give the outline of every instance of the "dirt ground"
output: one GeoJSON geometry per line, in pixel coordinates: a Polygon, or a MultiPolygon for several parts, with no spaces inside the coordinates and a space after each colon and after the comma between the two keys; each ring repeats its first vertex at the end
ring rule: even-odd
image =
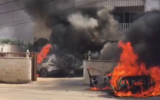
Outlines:
{"type": "Polygon", "coordinates": [[[82,78],[38,78],[38,81],[27,84],[0,84],[0,100],[126,100],[160,100],[160,97],[146,98],[137,99],[133,98],[117,98],[110,95],[104,92],[91,91],[87,90],[89,89],[89,86],[83,85],[82,80],[82,78]]]}

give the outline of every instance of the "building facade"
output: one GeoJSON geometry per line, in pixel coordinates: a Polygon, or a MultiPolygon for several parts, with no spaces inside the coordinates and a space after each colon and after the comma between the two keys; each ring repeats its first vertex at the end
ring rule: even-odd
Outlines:
{"type": "Polygon", "coordinates": [[[160,10],[160,0],[145,0],[145,11],[148,11],[156,9],[160,10]]]}
{"type": "Polygon", "coordinates": [[[144,13],[144,12],[156,9],[160,9],[160,0],[75,0],[75,3],[76,7],[90,8],[94,7],[98,7],[98,8],[106,6],[111,6],[115,7],[114,14],[114,18],[119,22],[117,26],[117,29],[121,32],[122,32],[129,28],[131,25],[133,21],[135,16],[139,14],[144,13]]]}

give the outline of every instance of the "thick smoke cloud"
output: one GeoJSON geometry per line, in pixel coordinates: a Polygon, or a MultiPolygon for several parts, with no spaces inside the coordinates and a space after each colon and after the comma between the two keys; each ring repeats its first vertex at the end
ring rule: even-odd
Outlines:
{"type": "MultiPolygon", "coordinates": [[[[38,18],[38,22],[43,22],[46,28],[47,27],[50,31],[51,29],[52,33],[46,35],[50,37],[49,42],[53,44],[54,48],[57,48],[52,52],[56,54],[57,62],[59,66],[59,68],[65,69],[66,68],[71,69],[76,65],[80,65],[82,61],[85,57],[84,58],[84,54],[88,52],[89,50],[95,52],[100,52],[104,45],[108,40],[110,38],[114,37],[114,36],[116,32],[115,28],[117,23],[113,18],[111,14],[112,10],[115,8],[111,7],[105,7],[101,9],[93,8],[84,8],[74,9],[74,11],[65,12],[59,13],[55,13],[59,10],[58,8],[62,9],[66,4],[70,5],[74,2],[69,2],[73,0],[57,0],[48,5],[43,3],[46,0],[28,0],[23,4],[29,5],[31,4],[35,6],[27,10],[27,11],[31,16],[37,20],[38,18]],[[64,62],[69,62],[65,65],[64,67],[64,62]],[[78,62],[78,64],[76,63],[74,62],[78,62]]],[[[48,38],[44,36],[43,36],[46,40],[48,38]]],[[[44,27],[39,28],[42,30],[43,28],[44,27]]],[[[44,34],[42,35],[45,35],[45,31],[44,34]]]]}
{"type": "Polygon", "coordinates": [[[79,29],[86,29],[90,28],[93,29],[98,26],[98,24],[97,20],[93,18],[89,18],[86,16],[87,17],[84,16],[80,13],[77,13],[69,15],[68,21],[76,28],[79,29]]]}
{"type": "Polygon", "coordinates": [[[57,45],[59,49],[57,53],[58,54],[61,56],[67,53],[72,54],[81,59],[83,59],[85,53],[90,50],[93,51],[100,51],[105,43],[106,43],[107,39],[114,35],[114,30],[111,28],[109,27],[114,27],[116,21],[114,22],[110,21],[112,17],[111,17],[110,12],[110,11],[114,9],[108,8],[103,8],[102,10],[92,9],[78,9],[77,12],[67,15],[66,16],[61,14],[62,15],[53,15],[52,20],[52,26],[53,32],[51,38],[52,43],[57,44],[57,45]],[[103,16],[108,14],[109,16],[105,16],[108,18],[103,18],[105,17],[103,16]],[[105,30],[104,26],[106,25],[107,30],[105,30]]]}
{"type": "Polygon", "coordinates": [[[100,55],[99,60],[103,60],[114,61],[118,61],[120,56],[121,49],[118,48],[118,42],[113,43],[109,42],[107,43],[106,43],[101,51],[101,57],[100,55]]]}
{"type": "Polygon", "coordinates": [[[48,6],[49,2],[48,1],[50,0],[19,0],[21,4],[25,6],[26,7],[28,8],[24,10],[32,17],[32,18],[34,22],[34,36],[36,40],[43,38],[47,39],[48,40],[49,40],[52,30],[46,26],[46,24],[47,18],[50,13],[48,12],[51,10],[48,10],[52,8],[48,6]]]}
{"type": "Polygon", "coordinates": [[[148,67],[150,67],[156,65],[160,65],[160,11],[151,11],[149,12],[145,12],[147,13],[143,14],[139,17],[137,19],[132,25],[132,27],[127,31],[125,35],[126,35],[126,41],[129,41],[133,47],[135,52],[139,57],[138,61],[146,63],[148,67]]]}
{"type": "MultiPolygon", "coordinates": [[[[125,42],[130,42],[134,50],[135,54],[137,54],[139,58],[138,57],[138,62],[146,64],[148,68],[154,66],[160,65],[160,44],[159,46],[160,40],[160,19],[160,11],[155,10],[153,11],[147,12],[137,16],[136,18],[135,16],[135,21],[133,22],[131,27],[125,32],[125,42]]],[[[104,47],[101,52],[101,55],[100,60],[115,60],[119,59],[120,51],[122,50],[118,50],[118,46],[116,45],[119,43],[107,43],[104,47]]]]}

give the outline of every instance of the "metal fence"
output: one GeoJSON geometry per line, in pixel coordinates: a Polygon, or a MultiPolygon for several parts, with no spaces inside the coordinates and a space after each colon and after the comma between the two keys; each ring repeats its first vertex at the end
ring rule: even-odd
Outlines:
{"type": "Polygon", "coordinates": [[[117,26],[117,30],[118,30],[122,31],[127,29],[131,27],[132,25],[132,23],[118,23],[117,26]]]}
{"type": "Polygon", "coordinates": [[[144,0],[91,0],[93,1],[89,0],[84,0],[86,1],[82,0],[75,0],[75,4],[76,6],[85,5],[80,7],[99,7],[108,6],[121,7],[136,6],[144,6],[145,4],[144,0]],[[94,3],[89,3],[91,2],[96,2],[94,3]]]}

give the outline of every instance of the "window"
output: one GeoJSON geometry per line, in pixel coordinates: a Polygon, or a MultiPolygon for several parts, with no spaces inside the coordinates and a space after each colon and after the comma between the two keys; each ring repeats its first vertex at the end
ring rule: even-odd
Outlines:
{"type": "Polygon", "coordinates": [[[116,20],[120,23],[131,23],[135,20],[134,19],[138,13],[126,12],[122,13],[115,13],[114,16],[115,20],[116,20]]]}
{"type": "Polygon", "coordinates": [[[134,19],[138,13],[130,13],[129,19],[131,24],[134,20],[134,19]]]}
{"type": "Polygon", "coordinates": [[[115,13],[114,16],[115,20],[116,20],[120,23],[124,23],[124,13],[115,13]]]}

